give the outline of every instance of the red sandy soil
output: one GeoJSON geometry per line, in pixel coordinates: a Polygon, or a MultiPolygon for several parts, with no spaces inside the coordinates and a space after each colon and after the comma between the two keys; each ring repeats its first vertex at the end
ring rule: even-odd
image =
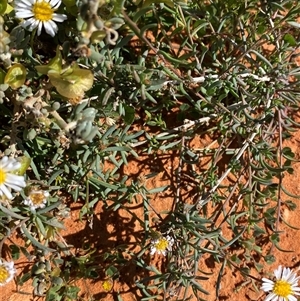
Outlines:
{"type": "MultiPolygon", "coordinates": [[[[143,235],[138,222],[126,211],[122,209],[116,211],[104,212],[101,201],[96,205],[93,223],[93,229],[89,228],[88,221],[79,221],[79,212],[82,204],[79,202],[70,204],[71,210],[70,218],[65,219],[65,230],[60,233],[68,244],[72,244],[76,248],[80,248],[86,242],[92,245],[101,253],[112,250],[114,246],[124,243],[131,245],[131,251],[135,251],[143,235]]],[[[151,188],[167,185],[171,185],[175,178],[174,171],[178,165],[178,158],[177,153],[166,153],[154,157],[142,155],[137,159],[133,159],[123,168],[122,173],[128,175],[129,180],[138,180],[145,181],[146,187],[151,188]],[[142,177],[151,172],[158,172],[157,176],[146,180],[142,177]]],[[[114,283],[112,290],[108,293],[104,291],[102,285],[104,277],[94,280],[77,280],[72,284],[81,287],[80,297],[81,301],[100,300],[112,301],[116,299],[117,292],[120,292],[123,300],[128,301],[141,300],[141,296],[134,284],[135,277],[138,272],[135,266],[129,266],[121,275],[118,281],[114,283]]],[[[260,260],[264,267],[260,275],[255,270],[251,271],[252,275],[259,279],[272,273],[279,264],[296,269],[300,266],[300,232],[281,224],[280,228],[281,232],[280,247],[291,252],[283,253],[274,248],[273,253],[276,258],[276,262],[270,266],[260,260]]],[[[226,268],[223,276],[219,293],[219,300],[259,301],[264,300],[265,294],[260,291],[256,291],[249,280],[248,284],[238,271],[226,268]]],[[[26,282],[23,286],[19,287],[13,281],[0,289],[0,296],[2,301],[43,301],[44,297],[33,297],[31,281],[26,282]]],[[[216,300],[215,288],[220,266],[208,257],[200,262],[199,267],[204,271],[211,274],[208,279],[200,282],[204,289],[208,291],[210,295],[200,295],[204,300],[211,301],[216,300]]],[[[300,195],[300,162],[293,163],[294,175],[284,174],[284,184],[288,191],[295,195],[300,195]]],[[[152,204],[157,212],[161,212],[170,209],[174,200],[174,193],[170,189],[154,196],[152,204]]],[[[294,211],[284,210],[283,214],[286,221],[295,227],[300,229],[300,206],[294,211]]],[[[300,158],[300,130],[293,134],[291,138],[284,143],[296,154],[296,158],[300,158]]],[[[200,148],[211,143],[208,139],[196,136],[189,144],[195,148],[200,148]]],[[[137,217],[143,219],[143,209],[141,204],[133,202],[127,206],[131,207],[130,211],[135,213],[137,217]]],[[[16,265],[17,271],[20,275],[28,265],[25,258],[21,258],[16,265]]],[[[155,255],[151,257],[151,263],[159,267],[163,259],[161,256],[155,255]]],[[[23,244],[20,239],[14,238],[17,244],[23,244]]],[[[264,252],[269,251],[270,245],[266,245],[264,252]]],[[[255,282],[258,287],[261,283],[255,282]]],[[[298,200],[292,200],[297,204],[298,200]]],[[[193,298],[189,300],[197,300],[193,298]]]]}

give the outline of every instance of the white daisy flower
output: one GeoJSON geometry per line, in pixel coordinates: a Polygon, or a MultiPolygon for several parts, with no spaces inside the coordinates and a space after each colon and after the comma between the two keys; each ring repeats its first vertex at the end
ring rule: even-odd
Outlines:
{"type": "Polygon", "coordinates": [[[269,280],[271,279],[262,278],[263,282],[261,289],[266,292],[271,292],[267,296],[264,301],[297,301],[297,299],[294,295],[300,295],[300,287],[298,287],[298,280],[300,277],[297,277],[297,274],[291,271],[291,269],[280,266],[274,272],[276,279],[275,281],[269,280]]]}
{"type": "Polygon", "coordinates": [[[67,16],[63,14],[59,14],[55,13],[55,12],[61,4],[61,0],[15,0],[15,13],[16,17],[22,19],[26,19],[20,24],[25,28],[31,31],[37,27],[37,34],[40,35],[43,26],[48,34],[54,37],[58,30],[58,28],[55,22],[62,22],[66,20],[67,16]]]}
{"type": "Polygon", "coordinates": [[[150,254],[152,255],[156,253],[159,254],[166,256],[166,255],[168,251],[172,251],[172,247],[174,243],[174,239],[168,235],[167,237],[162,236],[151,241],[151,247],[150,254]]]}
{"type": "Polygon", "coordinates": [[[21,163],[17,161],[17,160],[13,158],[9,158],[5,155],[0,161],[0,196],[6,195],[5,196],[9,199],[13,199],[13,197],[11,193],[11,189],[15,190],[16,191],[21,191],[26,185],[24,177],[11,173],[12,172],[16,171],[21,167],[21,163]]]}
{"type": "Polygon", "coordinates": [[[34,190],[30,192],[28,197],[22,202],[26,205],[29,206],[31,211],[34,212],[35,212],[36,209],[41,208],[45,208],[47,203],[47,199],[49,196],[50,195],[48,191],[38,190],[34,190]]]}
{"type": "Polygon", "coordinates": [[[13,279],[14,275],[15,275],[16,271],[14,267],[14,262],[7,262],[0,259],[0,286],[3,286],[13,279]]]}

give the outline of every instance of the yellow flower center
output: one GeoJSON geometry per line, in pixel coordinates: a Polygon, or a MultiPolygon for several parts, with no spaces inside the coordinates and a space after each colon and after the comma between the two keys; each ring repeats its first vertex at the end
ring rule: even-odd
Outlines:
{"type": "Polygon", "coordinates": [[[38,205],[42,204],[45,198],[44,194],[40,192],[36,193],[29,194],[31,195],[29,197],[34,205],[38,205]]]}
{"type": "Polygon", "coordinates": [[[284,280],[278,280],[277,282],[276,280],[273,291],[277,296],[284,297],[286,299],[292,292],[291,284],[284,280]]]}
{"type": "Polygon", "coordinates": [[[168,240],[165,238],[161,238],[156,242],[155,247],[158,251],[165,251],[167,248],[169,244],[168,240]]]}
{"type": "Polygon", "coordinates": [[[0,266],[0,283],[4,283],[8,278],[9,277],[9,273],[5,267],[4,266],[0,266]]]}
{"type": "Polygon", "coordinates": [[[6,177],[6,172],[2,169],[0,169],[0,184],[1,184],[5,183],[6,177]]]}
{"type": "Polygon", "coordinates": [[[49,3],[45,1],[37,1],[33,6],[32,11],[36,20],[43,21],[47,21],[52,20],[54,11],[49,3]]]}
{"type": "Polygon", "coordinates": [[[109,280],[105,280],[102,284],[103,289],[107,292],[111,290],[113,285],[111,281],[109,280]]]}

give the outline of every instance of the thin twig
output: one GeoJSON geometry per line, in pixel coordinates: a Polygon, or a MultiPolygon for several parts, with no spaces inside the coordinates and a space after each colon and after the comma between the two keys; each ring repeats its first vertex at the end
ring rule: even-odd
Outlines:
{"type": "Polygon", "coordinates": [[[181,141],[181,145],[179,157],[179,161],[177,170],[176,179],[176,188],[175,203],[173,207],[172,211],[174,211],[175,207],[180,201],[181,189],[181,184],[180,186],[181,181],[181,177],[183,161],[182,158],[183,152],[185,148],[185,140],[184,131],[182,137],[181,141]]]}
{"type": "MultiPolygon", "coordinates": [[[[201,207],[208,203],[212,195],[231,171],[233,167],[229,167],[222,175],[214,186],[209,190],[204,199],[202,199],[202,196],[199,196],[196,202],[196,207],[201,207]]],[[[246,150],[253,141],[254,139],[258,134],[261,127],[261,123],[258,123],[255,127],[253,132],[250,137],[245,141],[243,146],[239,150],[234,158],[234,160],[238,161],[243,155],[246,150]]],[[[266,104],[266,108],[269,108],[273,97],[269,97],[268,99],[268,103],[266,104]]]]}
{"type": "MultiPolygon", "coordinates": [[[[281,198],[282,192],[282,185],[283,177],[281,172],[279,175],[278,189],[277,206],[277,214],[275,226],[275,230],[274,231],[278,233],[281,216],[280,212],[281,210],[282,196],[281,198]]],[[[278,120],[279,140],[279,151],[278,149],[279,157],[279,167],[281,170],[283,165],[282,158],[282,151],[283,147],[282,138],[283,140],[282,133],[282,123],[281,112],[279,108],[277,112],[278,116],[278,120]]],[[[273,242],[269,252],[272,253],[274,246],[274,242],[273,242]]]]}
{"type": "MultiPolygon", "coordinates": [[[[202,124],[209,122],[212,119],[216,118],[218,116],[215,114],[211,114],[211,115],[207,117],[203,117],[199,119],[194,121],[188,120],[186,119],[184,124],[180,126],[176,127],[171,130],[159,134],[154,138],[161,138],[170,134],[178,133],[178,134],[188,130],[191,127],[195,125],[202,124]]],[[[131,147],[136,147],[144,144],[148,142],[148,140],[144,140],[142,141],[138,141],[140,142],[130,144],[131,147]]]]}

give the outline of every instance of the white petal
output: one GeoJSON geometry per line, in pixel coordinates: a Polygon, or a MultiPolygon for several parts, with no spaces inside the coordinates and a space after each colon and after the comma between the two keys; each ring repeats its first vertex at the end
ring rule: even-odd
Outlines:
{"type": "Polygon", "coordinates": [[[27,199],[23,200],[23,203],[26,205],[31,205],[31,203],[32,203],[30,199],[27,199]]]}
{"type": "Polygon", "coordinates": [[[28,18],[33,16],[33,13],[31,11],[27,11],[23,10],[25,11],[20,11],[15,13],[16,17],[21,19],[24,18],[28,18]]]}
{"type": "Polygon", "coordinates": [[[34,19],[29,29],[31,31],[34,29],[39,27],[41,23],[39,20],[34,19]]]}
{"type": "Polygon", "coordinates": [[[297,298],[291,295],[289,295],[288,298],[289,301],[297,301],[297,298]]]}
{"type": "Polygon", "coordinates": [[[56,24],[53,21],[49,20],[51,21],[44,22],[44,27],[47,33],[53,37],[54,37],[56,32],[57,32],[58,28],[56,24]]]}
{"type": "Polygon", "coordinates": [[[43,23],[41,22],[39,22],[38,25],[37,35],[39,36],[41,34],[42,28],[43,23]]]}
{"type": "Polygon", "coordinates": [[[22,0],[17,2],[21,2],[30,7],[37,2],[35,1],[37,0],[22,0]]]}
{"type": "Polygon", "coordinates": [[[14,267],[14,262],[6,262],[6,266],[9,270],[10,269],[14,267]]]}
{"type": "Polygon", "coordinates": [[[22,189],[26,187],[26,183],[24,179],[23,181],[13,182],[12,183],[6,182],[4,184],[13,189],[17,191],[21,191],[22,189]]]}
{"type": "Polygon", "coordinates": [[[266,278],[262,278],[262,281],[273,284],[275,283],[271,280],[266,278]]]}
{"type": "Polygon", "coordinates": [[[295,279],[297,278],[295,273],[292,272],[291,274],[287,276],[287,280],[289,283],[293,283],[298,280],[295,279]]]}
{"type": "Polygon", "coordinates": [[[288,268],[283,268],[282,276],[281,279],[283,280],[287,280],[289,277],[291,273],[290,269],[288,268]]]}
{"type": "Polygon", "coordinates": [[[23,187],[27,186],[26,185],[25,181],[23,176],[22,176],[11,174],[7,173],[9,174],[6,174],[6,176],[5,185],[6,183],[9,184],[13,184],[23,187]]]}
{"type": "Polygon", "coordinates": [[[6,169],[4,170],[8,172],[10,171],[14,171],[20,168],[21,167],[21,163],[16,161],[10,161],[4,169],[6,169]]]}
{"type": "Polygon", "coordinates": [[[9,199],[12,199],[13,197],[11,193],[5,185],[1,184],[0,187],[1,192],[9,199]]]}
{"type": "Polygon", "coordinates": [[[15,3],[15,11],[30,11],[28,12],[32,11],[32,7],[27,5],[27,4],[20,3],[16,5],[15,3]]]}
{"type": "Polygon", "coordinates": [[[261,290],[266,291],[264,292],[272,291],[274,286],[269,284],[267,285],[263,285],[261,286],[261,290]]]}
{"type": "Polygon", "coordinates": [[[156,248],[155,247],[151,247],[150,254],[153,255],[156,253],[156,248]]]}
{"type": "Polygon", "coordinates": [[[56,9],[61,5],[61,1],[59,0],[52,0],[49,2],[52,8],[56,9]]]}
{"type": "Polygon", "coordinates": [[[54,21],[58,22],[62,22],[66,20],[67,18],[67,16],[63,14],[58,14],[54,13],[52,19],[54,21]]]}
{"type": "Polygon", "coordinates": [[[6,184],[6,186],[18,192],[22,190],[24,188],[13,184],[6,184]]]}
{"type": "Polygon", "coordinates": [[[22,27],[31,31],[36,27],[37,27],[36,20],[33,18],[29,18],[31,19],[28,19],[24,22],[22,23],[22,27]]]}
{"type": "Polygon", "coordinates": [[[22,7],[27,9],[31,9],[33,5],[34,4],[30,2],[32,1],[23,0],[25,1],[15,1],[15,7],[22,7]]]}
{"type": "Polygon", "coordinates": [[[9,157],[5,156],[1,159],[0,163],[0,167],[6,166],[4,165],[8,162],[8,158],[9,157]]]}
{"type": "Polygon", "coordinates": [[[22,187],[26,187],[26,183],[24,177],[22,176],[15,175],[11,174],[7,174],[7,178],[4,184],[11,185],[16,185],[22,187]]]}
{"type": "Polygon", "coordinates": [[[277,280],[280,280],[282,276],[282,266],[280,265],[274,272],[274,274],[277,280]]]}
{"type": "Polygon", "coordinates": [[[265,299],[264,301],[271,301],[272,299],[272,301],[276,299],[273,299],[277,296],[273,293],[271,293],[269,294],[268,295],[265,299]]]}
{"type": "Polygon", "coordinates": [[[9,168],[8,169],[14,168],[13,167],[16,162],[19,162],[12,158],[4,157],[1,163],[3,169],[9,168]]]}
{"type": "Polygon", "coordinates": [[[262,281],[264,281],[274,283],[273,281],[267,278],[264,278],[263,276],[262,281]]]}

